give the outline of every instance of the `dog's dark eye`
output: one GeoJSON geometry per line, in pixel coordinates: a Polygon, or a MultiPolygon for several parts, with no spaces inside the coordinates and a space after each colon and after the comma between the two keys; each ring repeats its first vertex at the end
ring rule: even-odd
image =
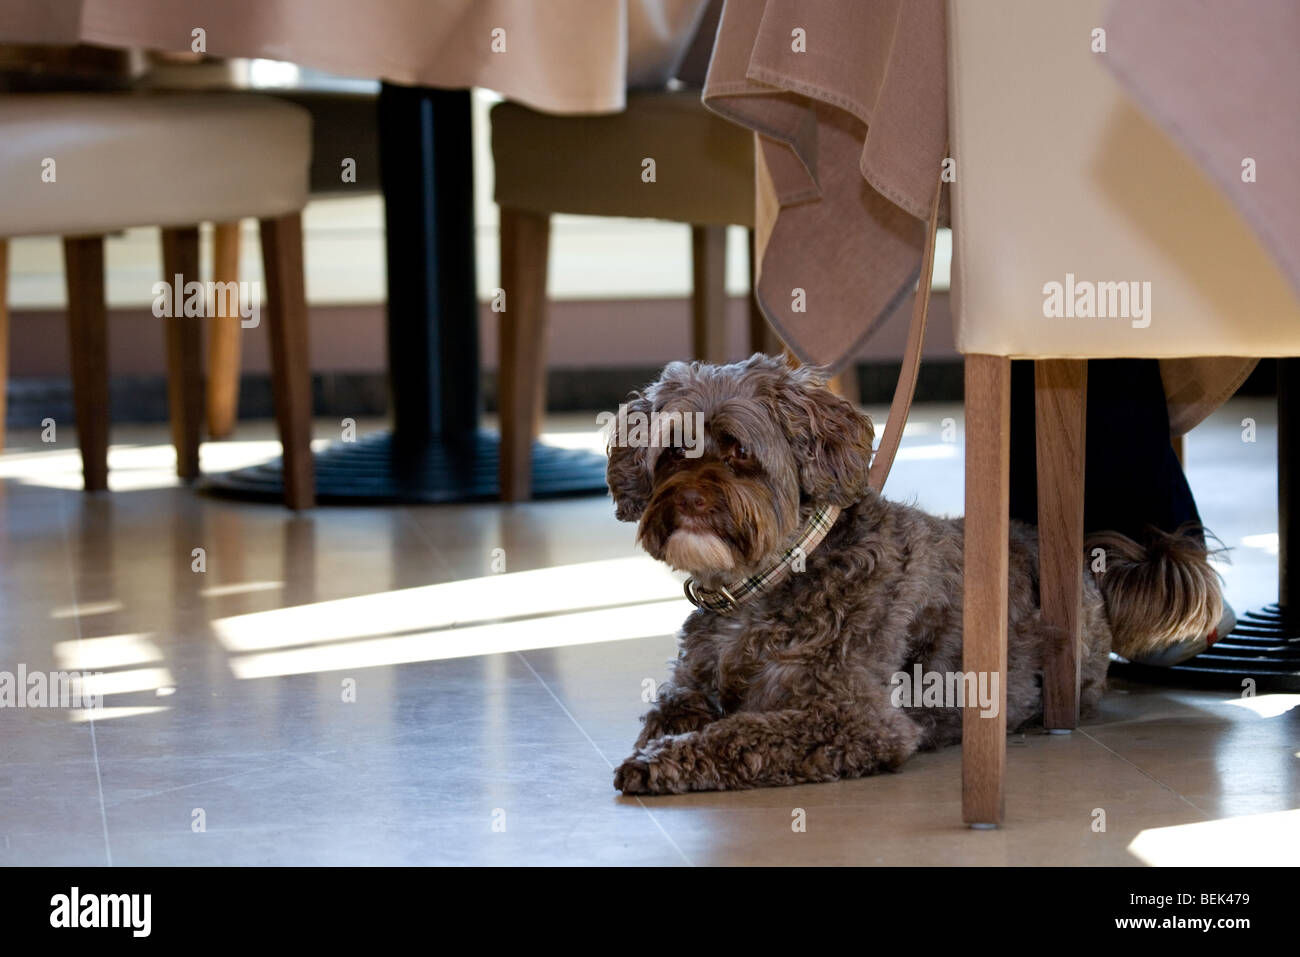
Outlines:
{"type": "Polygon", "coordinates": [[[732,439],[727,448],[724,455],[726,463],[732,467],[739,466],[746,466],[750,464],[751,460],[751,454],[749,449],[737,440],[732,439]]]}
{"type": "Polygon", "coordinates": [[[673,460],[679,460],[684,458],[686,453],[684,448],[680,446],[671,446],[666,451],[669,458],[673,460]]]}

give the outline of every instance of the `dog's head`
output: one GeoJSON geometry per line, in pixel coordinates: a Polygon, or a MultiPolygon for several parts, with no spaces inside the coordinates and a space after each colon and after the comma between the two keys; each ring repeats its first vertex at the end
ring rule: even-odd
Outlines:
{"type": "Polygon", "coordinates": [[[711,577],[749,573],[780,555],[810,509],[827,503],[847,507],[866,495],[874,432],[869,417],[825,388],[825,377],[813,367],[792,368],[782,359],[757,354],[742,362],[723,366],[676,362],[663,369],[660,379],[632,399],[609,424],[607,480],[619,520],[639,521],[638,541],[651,556],[697,576],[711,577]]]}

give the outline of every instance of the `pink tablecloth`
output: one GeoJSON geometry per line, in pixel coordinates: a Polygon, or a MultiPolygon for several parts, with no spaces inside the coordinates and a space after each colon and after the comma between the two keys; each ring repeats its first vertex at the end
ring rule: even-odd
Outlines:
{"type": "Polygon", "coordinates": [[[450,88],[482,86],[538,109],[558,113],[596,113],[622,110],[628,87],[661,86],[675,73],[706,4],[704,0],[339,0],[5,0],[0,7],[0,42],[68,45],[81,43],[182,52],[191,51],[195,29],[204,30],[205,52],[213,56],[279,59],[347,76],[383,79],[399,83],[450,88]]]}
{"type": "Polygon", "coordinates": [[[920,269],[925,233],[947,137],[944,0],[749,0],[726,4],[704,92],[704,104],[721,115],[758,132],[758,241],[762,253],[757,294],[764,313],[802,360],[838,369],[915,288],[920,269]]]}

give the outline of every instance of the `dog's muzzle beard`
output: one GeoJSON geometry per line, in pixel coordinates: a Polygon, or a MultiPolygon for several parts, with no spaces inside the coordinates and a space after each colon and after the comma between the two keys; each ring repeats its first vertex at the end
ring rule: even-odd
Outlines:
{"type": "Polygon", "coordinates": [[[638,541],[647,553],[677,570],[699,575],[722,574],[753,567],[780,544],[782,535],[772,499],[763,483],[730,476],[713,476],[710,471],[693,471],[671,475],[657,486],[639,524],[638,541]]]}

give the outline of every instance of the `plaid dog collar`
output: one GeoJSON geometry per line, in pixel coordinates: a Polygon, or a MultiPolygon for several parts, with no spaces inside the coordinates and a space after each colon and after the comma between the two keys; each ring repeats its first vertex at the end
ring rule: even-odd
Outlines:
{"type": "Polygon", "coordinates": [[[782,580],[791,570],[792,559],[798,556],[805,557],[815,549],[831,530],[841,511],[836,505],[823,505],[813,511],[798,538],[777,561],[761,572],[715,590],[699,586],[692,577],[684,582],[685,595],[696,607],[723,614],[729,613],[749,598],[782,580]]]}

